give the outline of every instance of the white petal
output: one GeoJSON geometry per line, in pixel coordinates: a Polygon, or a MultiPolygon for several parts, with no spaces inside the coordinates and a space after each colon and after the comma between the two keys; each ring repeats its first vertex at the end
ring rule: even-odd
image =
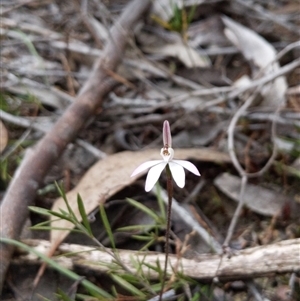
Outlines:
{"type": "Polygon", "coordinates": [[[160,163],[152,167],[149,171],[146,179],[145,190],[147,192],[148,192],[153,188],[155,184],[158,180],[164,168],[166,167],[167,163],[163,161],[160,161],[160,163]]]}
{"type": "Polygon", "coordinates": [[[200,174],[196,166],[190,162],[185,160],[172,160],[172,162],[173,162],[180,165],[188,170],[198,176],[200,176],[200,174]]]}
{"type": "Polygon", "coordinates": [[[172,176],[176,184],[181,188],[183,188],[185,185],[185,174],[184,169],[181,165],[177,164],[173,161],[168,163],[172,174],[172,176]]]}
{"type": "Polygon", "coordinates": [[[161,160],[151,160],[153,161],[148,161],[143,163],[136,168],[133,172],[131,176],[132,177],[138,174],[143,172],[144,171],[145,171],[151,167],[160,163],[161,162],[163,161],[161,160]]]}

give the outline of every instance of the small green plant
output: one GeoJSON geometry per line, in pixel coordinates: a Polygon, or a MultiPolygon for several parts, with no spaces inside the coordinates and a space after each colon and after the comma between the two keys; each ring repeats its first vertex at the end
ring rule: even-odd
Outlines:
{"type": "MultiPolygon", "coordinates": [[[[57,185],[57,189],[64,200],[66,205],[67,211],[61,210],[58,212],[33,206],[29,208],[33,212],[47,216],[53,216],[57,218],[66,220],[72,223],[75,227],[74,229],[54,228],[50,225],[50,221],[40,223],[32,227],[33,230],[66,230],[81,233],[87,236],[103,251],[107,252],[113,259],[113,264],[104,263],[108,268],[108,273],[113,281],[119,286],[126,290],[129,294],[137,297],[137,300],[145,300],[150,296],[155,296],[157,291],[161,289],[160,285],[151,283],[149,279],[147,279],[146,275],[143,275],[141,266],[144,262],[137,262],[133,257],[132,262],[136,269],[142,272],[135,274],[121,261],[116,248],[113,234],[105,211],[103,205],[100,206],[100,215],[106,231],[112,245],[112,249],[105,248],[95,237],[92,232],[86,212],[85,213],[84,203],[80,196],[77,197],[77,204],[82,222],[76,216],[72,208],[70,207],[63,189],[57,185]],[[121,269],[123,273],[119,273],[121,269]]],[[[108,293],[99,288],[97,297],[89,291],[93,297],[101,298],[107,298],[104,300],[117,300],[117,290],[112,287],[112,292],[108,293]]],[[[75,277],[73,272],[67,276],[72,275],[74,280],[78,280],[80,276],[75,277]]],[[[86,289],[86,282],[82,282],[82,284],[86,289]]],[[[61,300],[65,300],[63,294],[61,294],[61,300]]],[[[160,269],[160,267],[153,267],[154,270],[160,269]]],[[[44,255],[40,257],[44,260],[44,255]]],[[[57,264],[54,265],[57,269],[57,264]]],[[[27,251],[29,251],[27,246],[27,251]]]]}
{"type": "MultiPolygon", "coordinates": [[[[42,208],[31,206],[30,210],[48,217],[53,216],[59,219],[63,219],[72,223],[76,227],[73,229],[55,228],[50,225],[50,221],[46,221],[33,226],[32,229],[37,230],[66,230],[85,234],[98,246],[96,247],[109,254],[113,259],[112,263],[103,262],[95,263],[97,265],[105,265],[107,269],[107,273],[115,285],[112,284],[110,292],[105,291],[92,283],[73,272],[61,267],[56,263],[55,258],[51,259],[44,255],[19,242],[11,241],[7,241],[37,255],[49,265],[75,281],[87,291],[89,295],[76,294],[76,300],[118,300],[120,287],[127,292],[128,296],[134,296],[135,300],[147,300],[157,295],[162,289],[165,277],[164,267],[160,265],[159,260],[155,264],[151,264],[144,260],[137,259],[132,255],[130,265],[134,267],[135,273],[125,264],[121,260],[115,244],[114,237],[110,224],[105,211],[104,206],[100,205],[100,216],[110,241],[112,249],[104,247],[95,237],[92,232],[88,217],[85,210],[83,201],[79,194],[77,198],[77,204],[81,220],[78,219],[69,204],[63,189],[56,185],[59,192],[65,202],[67,210],[61,210],[58,212],[42,208]],[[157,273],[158,277],[157,281],[149,279],[143,266],[157,273]]],[[[125,227],[119,230],[137,229],[144,231],[144,234],[135,236],[136,239],[145,240],[146,244],[141,250],[147,250],[149,246],[164,238],[159,238],[159,231],[166,226],[166,213],[162,198],[159,197],[160,193],[158,193],[158,200],[160,212],[156,213],[147,207],[132,199],[126,199],[130,204],[152,217],[155,223],[151,225],[125,227]]],[[[172,280],[169,285],[173,288],[180,291],[186,286],[190,285],[194,285],[195,281],[188,279],[180,274],[180,266],[173,271],[172,280]]],[[[61,291],[56,294],[60,300],[72,300],[68,294],[61,291]]],[[[171,293],[174,295],[175,291],[171,290],[167,290],[165,294],[171,293]]],[[[184,293],[180,294],[183,301],[184,299],[184,293]]],[[[70,256],[75,254],[64,254],[70,256]]],[[[160,190],[158,185],[158,192],[160,190]]]]}
{"type": "MultiPolygon", "coordinates": [[[[143,251],[148,250],[151,246],[160,241],[161,239],[159,235],[160,230],[165,228],[166,222],[165,207],[160,205],[160,209],[160,214],[153,211],[144,205],[130,198],[127,198],[127,202],[139,210],[143,212],[153,219],[154,224],[134,225],[122,227],[116,230],[121,232],[128,231],[136,231],[142,234],[133,234],[132,237],[133,238],[140,241],[145,241],[145,245],[139,250],[143,251]]],[[[164,201],[159,200],[160,204],[164,201]]],[[[159,190],[159,185],[157,185],[157,186],[159,190]]]]}
{"type": "MultiPolygon", "coordinates": [[[[65,268],[58,264],[55,260],[51,259],[47,256],[32,248],[31,248],[25,244],[18,241],[2,237],[0,237],[0,242],[3,243],[9,244],[24,250],[37,256],[45,262],[51,267],[59,272],[64,275],[76,281],[80,280],[82,278],[81,277],[72,271],[69,270],[65,268]]],[[[84,279],[81,283],[84,288],[93,296],[97,298],[101,301],[102,300],[113,300],[111,295],[106,292],[89,281],[84,279]]]]}
{"type": "Polygon", "coordinates": [[[189,10],[185,8],[186,7],[180,8],[177,4],[173,4],[173,17],[167,22],[156,16],[152,16],[152,19],[163,27],[169,30],[178,32],[182,34],[185,33],[195,14],[196,9],[195,5],[190,8],[189,10]]]}

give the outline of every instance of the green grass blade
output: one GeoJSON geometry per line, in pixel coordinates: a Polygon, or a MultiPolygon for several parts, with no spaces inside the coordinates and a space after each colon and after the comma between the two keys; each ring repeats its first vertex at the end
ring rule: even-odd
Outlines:
{"type": "Polygon", "coordinates": [[[130,198],[125,199],[132,205],[145,213],[151,217],[157,222],[161,221],[160,220],[159,216],[149,208],[142,204],[130,198]]]}
{"type": "Polygon", "coordinates": [[[130,283],[125,280],[121,277],[117,275],[111,275],[112,279],[129,292],[133,294],[134,296],[138,296],[144,298],[147,296],[139,289],[134,286],[130,283]]]}
{"type": "Polygon", "coordinates": [[[116,249],[114,238],[110,225],[110,224],[107,217],[104,207],[101,203],[100,206],[100,212],[102,221],[109,238],[111,244],[113,249],[116,249]]]}
{"type": "Polygon", "coordinates": [[[134,225],[121,227],[116,229],[116,230],[121,232],[125,232],[129,231],[130,232],[134,231],[139,232],[143,231],[144,232],[148,232],[152,230],[153,229],[160,229],[160,226],[152,224],[145,224],[143,225],[134,225]]]}
{"type": "Polygon", "coordinates": [[[30,211],[41,215],[50,216],[52,215],[50,211],[47,209],[45,209],[40,207],[32,206],[28,206],[28,207],[30,211]]]}
{"type": "Polygon", "coordinates": [[[82,220],[84,226],[91,238],[93,235],[88,218],[86,213],[82,199],[80,195],[78,193],[77,197],[77,201],[78,207],[82,220]]]}
{"type": "Polygon", "coordinates": [[[56,187],[59,193],[63,199],[65,203],[69,214],[74,220],[73,224],[80,223],[71,207],[70,206],[67,199],[66,195],[63,189],[63,188],[60,187],[56,181],[56,187]]]}
{"type": "Polygon", "coordinates": [[[34,206],[30,206],[28,207],[30,211],[37,213],[41,215],[48,216],[55,216],[61,219],[67,220],[74,224],[74,221],[69,215],[66,211],[61,211],[61,213],[54,211],[38,207],[34,206]]]}
{"type": "MultiPolygon", "coordinates": [[[[83,279],[78,275],[72,271],[69,270],[61,266],[56,262],[47,256],[32,248],[31,248],[25,244],[18,241],[14,240],[8,238],[0,237],[0,242],[3,243],[9,244],[20,248],[30,253],[34,254],[40,258],[50,266],[54,269],[58,271],[62,274],[73,280],[77,281],[83,279]]],[[[81,283],[85,289],[87,289],[93,296],[101,298],[100,300],[104,300],[113,299],[111,295],[95,285],[89,281],[85,279],[81,283]],[[102,299],[105,298],[107,299],[102,299]]]]}
{"type": "Polygon", "coordinates": [[[66,301],[75,301],[72,299],[64,292],[59,288],[58,287],[58,291],[57,294],[56,294],[59,299],[59,300],[66,301]]]}
{"type": "Polygon", "coordinates": [[[34,227],[30,227],[30,229],[35,230],[51,231],[52,230],[62,231],[66,231],[74,233],[78,233],[83,234],[83,231],[81,230],[76,229],[72,228],[57,227],[49,226],[32,226],[34,227]]]}
{"type": "Polygon", "coordinates": [[[136,235],[132,235],[131,237],[137,240],[142,241],[152,241],[153,239],[153,237],[149,236],[136,235]]]}

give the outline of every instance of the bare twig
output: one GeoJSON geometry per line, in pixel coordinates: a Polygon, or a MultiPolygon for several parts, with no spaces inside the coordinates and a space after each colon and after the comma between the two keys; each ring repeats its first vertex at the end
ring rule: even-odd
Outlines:
{"type": "MultiPolygon", "coordinates": [[[[275,142],[275,122],[272,123],[272,131],[273,149],[272,154],[268,161],[263,168],[259,171],[255,173],[248,173],[244,170],[239,162],[236,154],[234,148],[234,132],[235,126],[237,122],[241,116],[247,109],[252,103],[256,96],[257,91],[256,93],[253,93],[239,109],[233,117],[228,128],[228,151],[235,168],[236,168],[242,178],[241,190],[240,191],[239,203],[230,224],[225,241],[224,240],[223,247],[226,249],[228,246],[231,239],[238,220],[239,216],[244,204],[244,194],[247,181],[249,177],[255,177],[259,176],[265,172],[269,168],[273,162],[276,156],[277,152],[277,148],[275,142]]],[[[279,107],[277,111],[278,113],[279,107]]]]}
{"type": "MultiPolygon", "coordinates": [[[[95,113],[97,108],[101,105],[103,97],[110,91],[115,84],[107,75],[104,70],[114,70],[121,61],[123,57],[123,53],[127,40],[127,33],[132,30],[133,26],[142,14],[146,13],[152,1],[145,1],[133,0],[126,8],[118,21],[118,25],[113,26],[111,32],[112,39],[105,46],[102,56],[96,61],[95,66],[87,81],[79,93],[75,102],[65,111],[64,115],[60,118],[51,131],[47,133],[31,152],[27,160],[24,161],[15,175],[7,191],[0,208],[2,215],[0,233],[2,237],[17,239],[19,235],[28,214],[27,207],[33,203],[35,198],[37,189],[42,185],[44,177],[53,164],[63,151],[68,143],[73,140],[78,132],[89,118],[95,113]],[[122,31],[118,30],[122,26],[122,31]]],[[[13,249],[11,246],[1,243],[0,248],[0,291],[1,291],[7,269],[9,264],[13,249]]]]}
{"type": "MultiPolygon", "coordinates": [[[[273,148],[272,153],[269,159],[265,165],[258,172],[252,173],[247,173],[243,168],[239,162],[236,154],[234,148],[234,132],[235,126],[241,116],[245,113],[248,108],[252,103],[258,92],[260,87],[266,82],[262,81],[255,91],[253,93],[238,110],[232,119],[228,128],[228,149],[230,157],[234,166],[239,173],[242,178],[242,182],[240,196],[239,204],[235,212],[230,224],[227,234],[226,238],[223,245],[224,249],[227,248],[231,239],[241,211],[243,207],[244,203],[244,193],[248,178],[252,177],[251,178],[260,176],[267,171],[274,161],[277,154],[277,148],[275,143],[276,131],[276,124],[275,119],[272,123],[272,129],[271,138],[273,142],[273,148]]],[[[297,62],[298,65],[300,61],[299,59],[291,63],[290,66],[294,65],[293,63],[297,62]]],[[[278,107],[275,113],[277,118],[280,107],[278,107]]],[[[237,91],[232,93],[237,95],[237,91]]]]}
{"type": "MultiPolygon", "coordinates": [[[[22,127],[28,128],[29,130],[33,129],[37,131],[39,131],[45,134],[48,130],[46,126],[41,125],[41,123],[37,122],[36,118],[30,119],[25,117],[17,116],[12,115],[4,111],[0,110],[0,118],[8,122],[19,126],[22,127]]],[[[97,158],[102,159],[107,156],[106,155],[106,154],[94,146],[89,143],[84,141],[84,140],[77,138],[75,141],[76,143],[85,149],[97,158]]]]}
{"type": "Polygon", "coordinates": [[[236,225],[241,211],[244,205],[244,195],[245,189],[247,182],[247,176],[243,176],[242,179],[241,187],[240,191],[239,202],[237,207],[235,211],[228,230],[227,233],[227,235],[223,244],[223,248],[227,248],[229,243],[231,239],[236,225]]]}
{"type": "MultiPolygon", "coordinates": [[[[272,123],[272,130],[271,137],[273,142],[273,146],[272,153],[269,159],[265,165],[257,172],[253,173],[247,173],[243,168],[239,162],[236,154],[234,148],[234,132],[235,126],[240,117],[245,113],[247,109],[252,103],[256,96],[258,92],[260,87],[265,84],[265,80],[260,82],[256,89],[253,93],[239,109],[233,117],[228,128],[228,151],[235,168],[239,173],[242,178],[242,182],[240,196],[239,204],[237,208],[231,221],[223,247],[227,248],[229,243],[231,239],[241,211],[244,203],[244,193],[246,185],[248,178],[252,177],[256,177],[260,176],[268,170],[273,163],[275,158],[277,154],[277,147],[275,142],[276,134],[276,124],[275,119],[272,123]]],[[[299,59],[291,63],[290,66],[293,66],[293,68],[300,63],[299,59]]],[[[279,105],[275,113],[277,118],[280,107],[279,105]]],[[[237,91],[235,91],[231,94],[236,94],[237,96],[237,91]]],[[[285,68],[285,65],[283,68],[290,70],[290,68],[285,68]]]]}
{"type": "MultiPolygon", "coordinates": [[[[235,126],[240,117],[244,114],[248,108],[252,103],[258,92],[260,87],[266,83],[266,79],[269,77],[279,73],[281,75],[292,70],[298,66],[300,62],[300,60],[298,59],[287,65],[283,67],[277,71],[264,77],[264,81],[260,79],[253,81],[252,86],[254,82],[258,83],[256,90],[253,93],[239,109],[234,116],[231,121],[228,130],[228,149],[232,162],[242,178],[242,182],[240,196],[239,204],[237,208],[231,221],[223,247],[227,248],[230,241],[232,237],[234,229],[237,223],[239,215],[242,209],[243,205],[243,196],[248,178],[252,177],[256,177],[260,176],[268,170],[271,165],[272,165],[277,154],[277,147],[275,142],[276,134],[276,124],[275,120],[277,119],[280,108],[280,105],[275,112],[275,117],[272,123],[272,129],[271,136],[273,143],[273,147],[272,154],[267,162],[258,172],[252,173],[247,173],[242,167],[237,158],[236,154],[234,150],[234,132],[235,126]]],[[[276,57],[277,60],[284,55],[289,51],[294,48],[299,46],[298,42],[289,45],[279,53],[276,57]]],[[[237,96],[239,91],[233,91],[230,97],[237,96]]]]}
{"type": "MultiPolygon", "coordinates": [[[[228,128],[228,148],[229,154],[234,165],[237,170],[242,177],[244,176],[251,177],[257,177],[262,175],[272,164],[275,158],[277,153],[277,149],[275,141],[276,131],[276,123],[274,120],[272,123],[272,133],[273,149],[271,157],[269,159],[263,168],[261,168],[258,172],[252,173],[247,173],[242,167],[239,162],[237,158],[237,156],[234,150],[234,129],[237,122],[240,117],[246,110],[251,104],[256,95],[255,93],[250,97],[249,97],[245,103],[243,105],[236,113],[232,119],[230,124],[228,128]]],[[[276,115],[280,109],[280,107],[276,110],[276,115]]]]}
{"type": "Polygon", "coordinates": [[[258,87],[266,84],[283,75],[290,72],[300,65],[300,59],[297,59],[292,62],[286,65],[271,73],[269,73],[262,77],[258,79],[252,81],[249,85],[238,88],[234,87],[217,87],[197,90],[174,97],[170,105],[176,104],[181,102],[193,96],[216,95],[223,93],[228,93],[228,95],[222,96],[218,96],[218,98],[207,102],[205,105],[199,105],[200,109],[202,110],[207,108],[221,103],[226,101],[227,99],[234,98],[250,90],[254,89],[258,87]]]}
{"type": "Polygon", "coordinates": [[[253,10],[263,18],[271,21],[285,28],[291,32],[299,36],[299,28],[293,24],[290,23],[284,20],[283,19],[282,17],[267,10],[260,5],[256,3],[253,3],[253,1],[247,1],[235,0],[241,5],[243,5],[247,7],[247,9],[253,10]]]}
{"type": "Polygon", "coordinates": [[[12,4],[12,6],[8,8],[4,9],[1,9],[0,14],[1,16],[10,12],[17,9],[18,8],[22,7],[20,6],[28,5],[28,4],[37,2],[37,0],[24,0],[26,1],[21,1],[21,2],[16,4],[12,4]]]}
{"type": "MultiPolygon", "coordinates": [[[[220,265],[220,255],[205,254],[199,255],[192,259],[180,258],[179,260],[177,255],[169,254],[168,274],[172,274],[174,267],[180,262],[178,271],[188,277],[201,280],[214,281],[216,274],[219,281],[246,279],[274,274],[285,273],[300,273],[299,252],[300,239],[290,239],[272,244],[245,249],[238,252],[232,258],[223,257],[220,265]]],[[[109,269],[109,263],[112,263],[114,259],[106,252],[99,250],[95,250],[95,246],[85,246],[73,244],[67,244],[63,243],[58,247],[59,261],[62,265],[68,267],[79,267],[86,268],[97,273],[103,273],[109,269]],[[98,264],[102,262],[106,264],[98,264]],[[65,252],[68,255],[64,256],[65,252]],[[70,266],[70,259],[72,263],[70,266]]],[[[165,259],[165,254],[159,254],[156,252],[143,252],[128,250],[119,250],[118,255],[123,264],[127,265],[130,270],[136,273],[141,272],[150,279],[159,279],[159,274],[156,269],[151,269],[151,266],[157,266],[158,262],[162,267],[165,259]],[[134,264],[131,258],[135,258],[134,264]],[[137,266],[138,261],[141,265],[137,266]],[[148,264],[143,265],[144,261],[148,264]]],[[[47,254],[50,247],[50,242],[37,240],[25,240],[26,244],[46,254],[47,254]]],[[[18,250],[23,256],[14,258],[14,264],[41,263],[33,254],[27,255],[22,250],[18,250]]],[[[122,273],[121,267],[119,272],[122,273]]]]}

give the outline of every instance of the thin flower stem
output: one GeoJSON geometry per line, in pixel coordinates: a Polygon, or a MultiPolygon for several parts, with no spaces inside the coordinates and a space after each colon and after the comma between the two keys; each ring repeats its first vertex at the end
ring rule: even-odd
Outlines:
{"type": "Polygon", "coordinates": [[[164,287],[167,275],[167,271],[169,252],[169,241],[171,222],[172,201],[173,195],[173,186],[172,175],[170,170],[169,165],[166,166],[167,182],[168,201],[167,214],[167,221],[165,239],[165,262],[163,274],[162,283],[159,299],[159,301],[162,301],[162,297],[164,289],[164,287]]]}

